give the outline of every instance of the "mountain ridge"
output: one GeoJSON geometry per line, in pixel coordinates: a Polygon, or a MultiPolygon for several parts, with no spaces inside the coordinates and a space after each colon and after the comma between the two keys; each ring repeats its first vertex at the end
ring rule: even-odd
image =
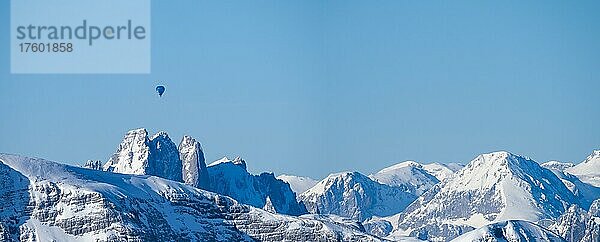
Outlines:
{"type": "Polygon", "coordinates": [[[0,181],[6,181],[7,186],[0,187],[0,232],[0,240],[45,241],[49,240],[64,241],[90,240],[111,241],[129,240],[138,241],[194,241],[199,240],[234,241],[275,241],[288,240],[295,241],[316,240],[331,241],[341,240],[356,241],[380,241],[381,239],[368,234],[353,226],[340,223],[332,224],[327,219],[294,217],[269,213],[263,210],[239,203],[228,197],[205,191],[182,183],[148,175],[121,174],[65,165],[41,159],[5,154],[0,154],[0,181]]]}
{"type": "Polygon", "coordinates": [[[362,221],[369,218],[374,215],[379,216],[388,216],[402,211],[416,196],[410,193],[407,187],[394,187],[379,183],[358,172],[340,172],[331,174],[311,188],[299,195],[300,199],[311,213],[330,213],[355,219],[362,221]]]}
{"type": "Polygon", "coordinates": [[[500,151],[479,155],[449,179],[437,184],[411,204],[399,217],[397,233],[435,240],[451,239],[471,229],[480,227],[491,222],[513,219],[520,220],[536,221],[547,218],[556,218],[563,213],[568,205],[577,202],[571,191],[566,188],[561,180],[551,171],[541,167],[538,163],[526,157],[517,155],[504,151],[500,151]]]}

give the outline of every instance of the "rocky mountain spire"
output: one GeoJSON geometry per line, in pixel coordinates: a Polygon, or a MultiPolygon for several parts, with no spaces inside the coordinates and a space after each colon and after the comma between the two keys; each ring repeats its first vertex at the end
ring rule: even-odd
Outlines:
{"type": "Polygon", "coordinates": [[[209,181],[208,172],[203,151],[200,143],[191,137],[187,135],[183,137],[181,142],[179,146],[179,154],[182,161],[182,170],[183,182],[189,185],[200,188],[207,189],[209,188],[209,181]]]}
{"type": "Polygon", "coordinates": [[[146,129],[141,128],[133,130],[127,132],[115,153],[103,167],[105,171],[109,171],[117,173],[145,175],[152,175],[176,181],[182,181],[182,163],[179,157],[179,153],[176,146],[171,140],[166,132],[160,132],[149,138],[146,129]]]}

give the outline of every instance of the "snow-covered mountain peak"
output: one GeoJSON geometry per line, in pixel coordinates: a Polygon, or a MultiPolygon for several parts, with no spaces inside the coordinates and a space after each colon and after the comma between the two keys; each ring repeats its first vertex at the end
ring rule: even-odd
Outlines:
{"type": "Polygon", "coordinates": [[[147,136],[148,134],[147,130],[144,128],[136,128],[138,129],[133,129],[126,132],[126,136],[135,135],[143,136],[147,136]]]}
{"type": "Polygon", "coordinates": [[[416,236],[427,235],[431,239],[445,239],[452,238],[472,228],[477,228],[489,223],[513,219],[531,221],[538,221],[542,219],[554,219],[561,215],[570,204],[578,202],[574,195],[552,171],[541,167],[538,163],[528,158],[504,151],[479,155],[466,166],[448,179],[435,186],[420,197],[405,210],[399,219],[398,228],[407,235],[416,236]]]}
{"type": "MultiPolygon", "coordinates": [[[[354,171],[342,171],[344,172],[340,172],[329,174],[326,179],[345,179],[355,177],[367,177],[358,172],[354,171]]],[[[369,178],[365,178],[367,179],[369,178]]]]}
{"type": "Polygon", "coordinates": [[[313,187],[307,190],[305,193],[319,193],[323,192],[330,187],[336,185],[342,185],[342,187],[344,183],[360,183],[360,182],[370,180],[368,177],[358,172],[343,171],[345,172],[331,173],[326,178],[320,181],[313,187]]]}
{"type": "Polygon", "coordinates": [[[593,150],[591,154],[586,157],[586,159],[580,164],[585,164],[596,167],[599,166],[600,166],[600,150],[593,150]]]}
{"type": "MultiPolygon", "coordinates": [[[[517,201],[522,199],[523,194],[516,194],[517,190],[527,193],[533,193],[532,188],[539,189],[542,194],[530,194],[526,196],[536,195],[540,196],[545,193],[551,192],[545,195],[549,195],[562,194],[558,198],[553,196],[552,198],[542,197],[542,202],[547,202],[548,200],[571,201],[573,198],[571,193],[561,194],[568,191],[560,179],[550,171],[541,167],[538,163],[526,157],[513,154],[505,151],[479,155],[466,166],[458,172],[456,176],[449,180],[445,185],[455,191],[482,191],[488,189],[492,189],[498,192],[509,200],[517,201]]],[[[561,209],[560,203],[553,206],[559,206],[554,209],[561,209]]],[[[553,211],[555,217],[559,211],[553,211]]]]}
{"type": "Polygon", "coordinates": [[[592,154],[588,157],[589,159],[593,158],[598,159],[600,158],[600,149],[596,149],[598,150],[593,150],[592,154]]]}
{"type": "Polygon", "coordinates": [[[160,131],[156,133],[149,139],[153,140],[158,139],[168,139],[170,140],[168,133],[164,131],[160,131]]]}
{"type": "Polygon", "coordinates": [[[410,167],[422,168],[422,166],[421,164],[416,162],[416,161],[409,160],[385,168],[379,171],[379,173],[391,171],[398,169],[410,167]]]}
{"type": "Polygon", "coordinates": [[[360,220],[364,220],[374,216],[388,216],[402,211],[408,204],[414,200],[416,196],[408,192],[406,188],[402,187],[395,187],[379,183],[358,172],[342,172],[331,174],[303,193],[298,196],[302,200],[311,213],[315,213],[334,214],[360,220]]]}
{"type": "Polygon", "coordinates": [[[458,189],[471,190],[476,189],[489,188],[497,185],[499,181],[512,176],[523,178],[525,173],[532,168],[540,168],[539,164],[527,157],[516,155],[506,151],[498,151],[500,152],[495,152],[479,155],[462,169],[458,171],[457,175],[458,179],[453,179],[452,181],[458,189]]]}
{"type": "Polygon", "coordinates": [[[121,143],[120,144],[120,149],[122,145],[123,147],[121,148],[130,148],[135,151],[136,148],[142,148],[143,144],[148,141],[148,133],[146,129],[144,128],[140,128],[138,129],[131,130],[127,132],[126,132],[121,143]]]}
{"type": "MultiPolygon", "coordinates": [[[[327,177],[320,181],[312,187],[305,191],[304,193],[308,194],[313,193],[321,193],[325,192],[326,189],[337,183],[342,182],[345,180],[353,180],[354,172],[344,171],[346,172],[341,172],[329,174],[327,177]]],[[[357,172],[357,176],[365,176],[357,172]]]]}
{"type": "Polygon", "coordinates": [[[481,166],[479,165],[494,167],[500,167],[507,168],[512,165],[518,165],[520,158],[526,159],[526,158],[511,153],[506,151],[499,151],[495,152],[482,154],[477,157],[466,166],[481,166]]]}
{"type": "Polygon", "coordinates": [[[578,164],[572,167],[565,169],[566,172],[575,175],[582,181],[597,187],[600,187],[600,150],[594,150],[585,160],[578,164]]]}
{"type": "Polygon", "coordinates": [[[246,163],[244,159],[243,159],[239,156],[237,156],[232,162],[233,164],[241,166],[246,170],[246,163]]]}
{"type": "Polygon", "coordinates": [[[513,158],[517,156],[507,151],[498,151],[496,152],[486,153],[478,155],[475,159],[470,162],[467,166],[472,165],[487,164],[485,165],[492,166],[505,166],[509,163],[506,162],[513,160],[509,158],[513,158]]]}
{"type": "Polygon", "coordinates": [[[292,175],[283,174],[278,176],[277,175],[277,179],[287,182],[290,186],[292,190],[293,191],[298,195],[311,188],[319,182],[309,177],[306,177],[296,176],[292,175]]]}
{"type": "Polygon", "coordinates": [[[192,137],[188,135],[184,135],[179,145],[179,149],[182,150],[188,151],[188,152],[192,151],[196,151],[203,152],[203,150],[200,142],[199,142],[195,139],[192,137]]]}
{"type": "Polygon", "coordinates": [[[231,160],[226,156],[225,156],[222,158],[214,161],[209,164],[208,163],[208,167],[214,166],[219,164],[224,163],[231,162],[231,160]]]}
{"type": "Polygon", "coordinates": [[[150,141],[155,144],[156,144],[155,149],[164,149],[164,148],[173,150],[177,150],[177,148],[175,144],[171,139],[167,133],[163,131],[161,131],[151,136],[150,141]]]}
{"type": "Polygon", "coordinates": [[[383,169],[369,176],[372,179],[380,183],[396,187],[401,187],[409,190],[413,194],[418,196],[428,190],[434,185],[440,181],[437,178],[424,169],[424,166],[414,161],[406,161],[383,169]]]}
{"type": "Polygon", "coordinates": [[[209,164],[208,167],[216,166],[217,165],[227,163],[238,166],[242,167],[245,171],[247,168],[245,160],[238,156],[232,160],[230,159],[226,156],[224,156],[224,157],[209,164]]]}
{"type": "Polygon", "coordinates": [[[117,150],[109,160],[102,168],[106,171],[128,174],[153,175],[177,181],[182,181],[182,177],[181,168],[182,166],[177,147],[168,136],[165,132],[160,132],[152,136],[152,139],[148,138],[148,133],[145,129],[141,128],[128,131],[125,135],[117,150]]]}
{"type": "Polygon", "coordinates": [[[440,164],[442,163],[433,162],[435,163],[426,164],[422,165],[423,169],[441,181],[445,180],[451,176],[457,171],[463,168],[464,166],[460,164],[456,163],[440,164]]]}
{"type": "MultiPolygon", "coordinates": [[[[184,135],[182,138],[181,143],[180,141],[180,146],[186,146],[188,147],[195,146],[197,141],[192,137],[188,135],[184,135]]],[[[202,149],[201,147],[198,148],[202,149]]]]}
{"type": "Polygon", "coordinates": [[[104,170],[118,173],[139,174],[145,174],[145,170],[147,166],[148,158],[150,152],[148,134],[145,128],[141,128],[128,131],[124,136],[115,153],[103,167],[104,170]]]}

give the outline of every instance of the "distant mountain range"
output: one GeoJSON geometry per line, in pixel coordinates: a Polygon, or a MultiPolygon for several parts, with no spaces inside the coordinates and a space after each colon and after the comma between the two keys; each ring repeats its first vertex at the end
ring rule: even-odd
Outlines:
{"type": "Polygon", "coordinates": [[[373,216],[389,216],[400,212],[406,208],[416,197],[407,187],[395,187],[379,183],[358,172],[345,172],[330,175],[303,193],[299,195],[299,199],[303,202],[311,213],[324,214],[334,214],[362,221],[373,216]]]}
{"type": "Polygon", "coordinates": [[[560,216],[570,204],[575,204],[579,202],[571,192],[553,172],[543,168],[537,163],[531,159],[506,152],[495,152],[478,156],[455,175],[448,179],[436,185],[420,197],[405,210],[399,218],[396,233],[414,236],[425,239],[436,240],[442,240],[455,237],[467,231],[500,221],[513,220],[538,221],[545,219],[554,219],[560,216]]]}
{"type": "Polygon", "coordinates": [[[355,223],[327,216],[297,217],[275,214],[247,205],[242,204],[228,197],[192,187],[183,183],[147,175],[120,174],[64,165],[44,160],[4,154],[0,154],[0,180],[2,184],[0,192],[0,241],[257,241],[380,241],[380,239],[365,232],[363,228],[355,223]]]}
{"type": "Polygon", "coordinates": [[[268,173],[252,174],[247,170],[248,163],[240,157],[231,160],[225,157],[207,165],[201,143],[190,136],[184,136],[177,146],[164,131],[151,136],[144,128],[128,131],[108,162],[88,161],[81,168],[23,156],[0,154],[0,241],[123,241],[386,241],[450,241],[600,241],[600,150],[595,150],[580,164],[552,161],[541,164],[527,157],[504,151],[481,154],[465,165],[453,163],[436,163],[424,164],[414,161],[401,162],[367,176],[357,171],[334,173],[319,181],[306,177],[268,173]]]}

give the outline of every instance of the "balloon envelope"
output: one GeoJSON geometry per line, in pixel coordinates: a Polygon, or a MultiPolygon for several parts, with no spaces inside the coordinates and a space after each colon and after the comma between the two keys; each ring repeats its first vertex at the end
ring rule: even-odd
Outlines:
{"type": "Polygon", "coordinates": [[[164,94],[165,88],[165,87],[161,85],[160,85],[156,87],[156,91],[158,92],[159,96],[162,96],[163,92],[164,94]]]}

